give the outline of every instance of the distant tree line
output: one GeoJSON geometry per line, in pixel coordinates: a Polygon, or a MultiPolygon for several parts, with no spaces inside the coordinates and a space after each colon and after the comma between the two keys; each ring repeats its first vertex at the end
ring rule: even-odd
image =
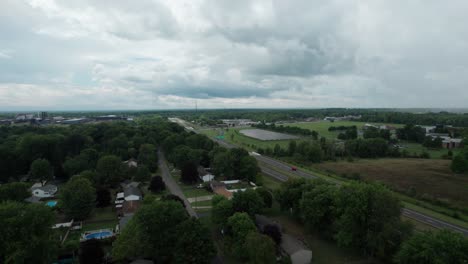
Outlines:
{"type": "Polygon", "coordinates": [[[252,125],[252,127],[274,131],[283,133],[287,133],[292,134],[304,136],[310,136],[315,140],[319,139],[318,138],[318,134],[315,130],[306,129],[298,127],[290,126],[276,125],[273,123],[269,125],[268,125],[264,123],[261,123],[256,125],[252,125]]]}

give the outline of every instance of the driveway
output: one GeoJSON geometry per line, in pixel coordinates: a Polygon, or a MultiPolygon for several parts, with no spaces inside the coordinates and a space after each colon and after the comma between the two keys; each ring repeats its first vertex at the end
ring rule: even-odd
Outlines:
{"type": "Polygon", "coordinates": [[[158,151],[158,164],[161,174],[163,180],[166,186],[171,193],[178,196],[179,197],[184,201],[185,207],[189,215],[198,218],[197,214],[191,206],[191,205],[183,193],[180,187],[173,178],[170,173],[167,164],[167,162],[162,151],[158,151]]]}

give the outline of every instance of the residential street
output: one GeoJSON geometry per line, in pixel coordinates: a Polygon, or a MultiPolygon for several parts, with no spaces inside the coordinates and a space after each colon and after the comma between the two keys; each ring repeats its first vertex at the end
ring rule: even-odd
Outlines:
{"type": "Polygon", "coordinates": [[[181,189],[177,183],[172,177],[170,173],[169,169],[167,165],[167,162],[162,151],[158,151],[158,164],[161,174],[163,180],[166,185],[167,189],[173,194],[179,196],[184,201],[186,209],[189,215],[198,218],[197,214],[191,206],[191,205],[183,193],[181,189]]]}

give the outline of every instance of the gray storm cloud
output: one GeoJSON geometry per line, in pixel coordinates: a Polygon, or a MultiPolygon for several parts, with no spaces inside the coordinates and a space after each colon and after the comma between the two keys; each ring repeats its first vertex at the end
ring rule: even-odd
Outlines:
{"type": "Polygon", "coordinates": [[[468,72],[468,19],[464,12],[468,7],[468,2],[459,0],[447,4],[440,1],[338,1],[219,1],[211,0],[173,1],[104,1],[4,0],[0,5],[0,110],[24,108],[65,109],[70,107],[87,109],[110,108],[185,108],[196,99],[202,107],[386,107],[466,107],[468,72]]]}

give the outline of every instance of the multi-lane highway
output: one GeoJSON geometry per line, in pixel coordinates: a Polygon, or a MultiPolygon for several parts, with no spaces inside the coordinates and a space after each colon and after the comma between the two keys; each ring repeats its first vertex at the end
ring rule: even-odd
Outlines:
{"type": "MultiPolygon", "coordinates": [[[[291,171],[291,166],[283,162],[276,160],[272,158],[256,154],[258,155],[251,155],[256,158],[263,173],[276,179],[283,182],[287,180],[292,173],[298,176],[310,179],[319,177],[308,172],[302,171],[299,169],[296,171],[291,171]]],[[[449,229],[458,232],[462,233],[468,237],[468,229],[457,225],[452,224],[447,222],[405,207],[402,211],[402,215],[428,225],[441,229],[449,229]]],[[[221,140],[214,138],[210,138],[222,146],[229,148],[234,148],[239,146],[234,145],[223,140],[221,140]]],[[[186,121],[179,119],[177,119],[172,122],[176,122],[185,127],[186,127],[186,121]]],[[[200,133],[192,128],[191,132],[200,133]]]]}

